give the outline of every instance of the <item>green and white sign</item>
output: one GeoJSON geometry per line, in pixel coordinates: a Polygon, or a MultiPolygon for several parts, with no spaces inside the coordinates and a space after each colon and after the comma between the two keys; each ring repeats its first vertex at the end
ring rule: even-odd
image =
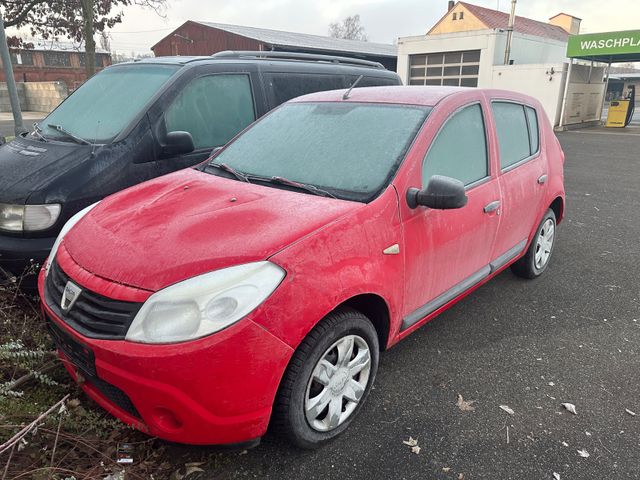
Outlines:
{"type": "Polygon", "coordinates": [[[604,55],[640,54],[640,30],[631,30],[629,31],[609,32],[569,36],[567,51],[567,56],[571,58],[604,55]]]}

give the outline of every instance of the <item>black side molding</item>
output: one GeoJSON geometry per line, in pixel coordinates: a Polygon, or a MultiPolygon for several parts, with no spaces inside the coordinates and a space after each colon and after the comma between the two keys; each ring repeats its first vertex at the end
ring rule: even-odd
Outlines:
{"type": "Polygon", "coordinates": [[[463,281],[449,289],[433,300],[420,307],[403,319],[400,331],[402,332],[433,312],[452,300],[484,279],[491,273],[491,267],[487,265],[463,281]]]}
{"type": "Polygon", "coordinates": [[[527,243],[527,239],[524,239],[512,248],[492,261],[490,264],[491,272],[492,273],[499,269],[513,259],[519,255],[525,247],[527,243]]]}
{"type": "Polygon", "coordinates": [[[420,307],[404,318],[401,325],[400,332],[405,330],[443,306],[474,286],[509,262],[520,254],[527,244],[527,239],[524,239],[516,245],[481,269],[443,293],[431,301],[420,307]]]}

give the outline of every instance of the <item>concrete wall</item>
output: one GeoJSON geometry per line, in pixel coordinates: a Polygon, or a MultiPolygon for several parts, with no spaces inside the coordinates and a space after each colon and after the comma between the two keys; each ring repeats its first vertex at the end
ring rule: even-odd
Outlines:
{"type": "Polygon", "coordinates": [[[560,114],[563,88],[566,77],[566,64],[559,63],[554,64],[502,65],[493,67],[492,88],[511,90],[532,96],[541,102],[552,126],[558,125],[560,114]]]}
{"type": "MultiPolygon", "coordinates": [[[[62,82],[19,82],[17,85],[18,96],[20,101],[21,109],[25,111],[47,112],[51,111],[68,96],[68,90],[66,84],[62,82]]],[[[11,108],[6,83],[0,83],[0,112],[10,112],[11,108]]]]}
{"type": "MultiPolygon", "coordinates": [[[[534,36],[517,32],[513,32],[512,43],[510,57],[514,64],[531,64],[554,63],[560,63],[566,61],[566,53],[567,43],[561,41],[534,36]]],[[[503,65],[507,36],[507,32],[495,32],[495,45],[493,65],[503,65]]]]}

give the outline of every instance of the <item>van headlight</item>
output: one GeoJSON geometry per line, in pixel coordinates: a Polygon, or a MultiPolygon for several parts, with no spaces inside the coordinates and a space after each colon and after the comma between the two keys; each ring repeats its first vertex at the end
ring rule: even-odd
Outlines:
{"type": "Polygon", "coordinates": [[[96,202],[80,211],[71,217],[64,225],[55,241],[47,259],[44,266],[45,272],[45,278],[49,272],[51,263],[55,257],[60,244],[65,236],[71,229],[74,226],[88,213],[100,202],[96,202]]]}
{"type": "Polygon", "coordinates": [[[55,224],[60,214],[61,208],[61,204],[25,205],[0,204],[0,230],[13,232],[34,231],[40,231],[49,228],[55,224]]]}
{"type": "Polygon", "coordinates": [[[136,315],[126,335],[128,341],[144,343],[172,343],[188,341],[208,335],[228,327],[246,316],[261,304],[278,286],[285,276],[285,270],[267,260],[227,268],[197,276],[167,287],[150,296],[136,315]]]}

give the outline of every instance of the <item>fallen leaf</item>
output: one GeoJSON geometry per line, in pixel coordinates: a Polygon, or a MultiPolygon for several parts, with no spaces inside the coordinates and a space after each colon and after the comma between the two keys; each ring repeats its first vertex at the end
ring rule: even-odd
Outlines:
{"type": "Polygon", "coordinates": [[[447,473],[452,469],[449,467],[443,467],[442,470],[443,472],[447,473]]]}
{"type": "Polygon", "coordinates": [[[462,411],[474,411],[475,409],[476,408],[471,405],[476,402],[474,401],[476,400],[464,400],[463,396],[459,393],[457,399],[457,404],[458,408],[462,411]]]}
{"type": "Polygon", "coordinates": [[[577,450],[577,451],[580,457],[587,458],[591,455],[584,449],[580,450],[577,450]]]}
{"type": "Polygon", "coordinates": [[[412,453],[417,454],[419,454],[421,449],[421,447],[417,446],[417,445],[412,447],[411,448],[412,453]]]}
{"type": "Polygon", "coordinates": [[[636,413],[628,409],[625,409],[625,412],[632,416],[636,416],[636,413]]]}
{"type": "Polygon", "coordinates": [[[417,439],[414,439],[410,436],[408,440],[403,441],[404,444],[409,446],[412,447],[417,446],[418,442],[417,439]]]}
{"type": "Polygon", "coordinates": [[[575,415],[577,415],[577,413],[575,405],[571,403],[562,403],[562,406],[571,413],[575,415]]]}
{"type": "Polygon", "coordinates": [[[560,480],[560,478],[561,478],[559,473],[553,472],[553,476],[555,480],[560,480]]]}
{"type": "Polygon", "coordinates": [[[511,415],[514,415],[515,412],[508,406],[504,405],[500,405],[499,408],[500,408],[506,412],[511,415]]]}
{"type": "Polygon", "coordinates": [[[70,399],[67,403],[68,408],[72,409],[77,408],[80,404],[80,400],[76,398],[72,399],[70,399]]]}

